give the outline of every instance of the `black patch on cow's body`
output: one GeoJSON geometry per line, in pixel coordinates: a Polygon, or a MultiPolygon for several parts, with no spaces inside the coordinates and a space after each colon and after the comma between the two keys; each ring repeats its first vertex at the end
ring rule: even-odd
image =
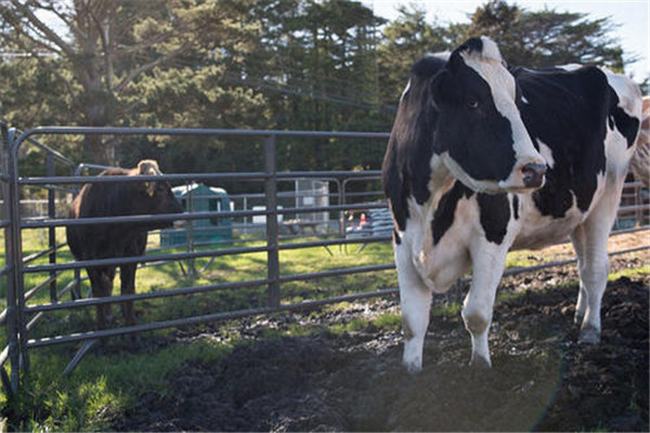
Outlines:
{"type": "Polygon", "coordinates": [[[430,85],[432,76],[444,66],[445,61],[435,57],[424,57],[413,66],[410,81],[410,86],[400,103],[387,148],[382,168],[382,180],[385,193],[389,200],[398,230],[405,230],[408,213],[407,197],[412,196],[418,204],[424,204],[430,197],[428,186],[431,175],[430,161],[433,156],[433,136],[438,116],[432,102],[430,85]]]}
{"type": "Polygon", "coordinates": [[[559,218],[564,217],[568,209],[572,206],[574,194],[577,206],[582,212],[587,212],[597,188],[597,176],[605,171],[606,164],[604,143],[610,105],[610,89],[605,74],[595,67],[586,67],[570,72],[554,69],[537,71],[521,68],[511,70],[528,103],[517,101],[524,123],[534,142],[539,139],[550,148],[553,154],[555,163],[553,168],[547,168],[545,187],[533,193],[534,201],[541,214],[559,218]]]}
{"type": "Polygon", "coordinates": [[[512,210],[515,221],[519,219],[519,200],[517,195],[513,193],[512,198],[512,210]]]}
{"type": "Polygon", "coordinates": [[[454,220],[454,216],[457,205],[461,198],[468,198],[473,195],[473,191],[457,180],[449,191],[448,191],[442,196],[434,213],[432,223],[433,244],[436,245],[452,225],[454,220]]]}
{"type": "Polygon", "coordinates": [[[619,102],[619,98],[614,90],[610,88],[610,114],[609,118],[611,130],[615,127],[626,139],[628,148],[632,146],[635,142],[637,134],[639,130],[640,123],[639,119],[629,116],[622,108],[618,106],[619,102]]]}
{"type": "Polygon", "coordinates": [[[485,234],[487,240],[497,244],[501,244],[507,232],[507,228],[510,218],[510,205],[507,193],[497,194],[491,194],[479,193],[476,198],[479,207],[480,217],[480,222],[485,234]]]}

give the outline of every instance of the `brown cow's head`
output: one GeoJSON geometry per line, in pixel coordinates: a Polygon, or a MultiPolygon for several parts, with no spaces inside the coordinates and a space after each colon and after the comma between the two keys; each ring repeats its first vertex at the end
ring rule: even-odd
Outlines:
{"type": "MultiPolygon", "coordinates": [[[[172,192],[170,183],[166,181],[146,181],[148,182],[137,183],[138,193],[138,199],[133,205],[139,209],[138,213],[147,214],[155,214],[178,213],[183,212],[183,208],[172,192]]],[[[154,160],[141,160],[133,171],[135,175],[153,176],[162,175],[157,162],[154,160]]],[[[170,227],[174,224],[170,221],[160,221],[152,224],[150,229],[170,227]]]]}

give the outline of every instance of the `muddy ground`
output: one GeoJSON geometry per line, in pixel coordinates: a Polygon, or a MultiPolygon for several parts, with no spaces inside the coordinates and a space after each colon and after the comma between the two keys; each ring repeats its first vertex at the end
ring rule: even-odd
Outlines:
{"type": "MultiPolygon", "coordinates": [[[[326,330],[332,324],[397,310],[396,298],[356,304],[340,312],[335,310],[278,316],[262,322],[251,320],[238,325],[247,342],[239,345],[220,364],[191,364],[168,379],[170,390],[166,395],[143,395],[139,404],[113,426],[118,430],[168,431],[185,430],[234,431],[524,431],[648,431],[648,390],[649,376],[648,303],[650,282],[647,277],[622,278],[610,283],[604,298],[602,343],[596,347],[576,344],[577,328],[572,322],[577,289],[575,266],[504,279],[500,290],[519,293],[497,304],[490,336],[493,369],[475,371],[466,366],[470,355],[470,341],[458,314],[433,316],[425,344],[424,370],[417,376],[407,375],[401,367],[401,333],[368,325],[364,330],[338,335],[326,330]],[[323,331],[300,337],[261,338],[263,329],[271,326],[281,330],[296,323],[306,326],[323,323],[323,331]]],[[[638,267],[647,262],[647,254],[615,258],[612,271],[638,267]]],[[[196,338],[189,330],[178,333],[178,338],[196,338]]],[[[215,324],[213,338],[220,338],[224,330],[215,324]]]]}

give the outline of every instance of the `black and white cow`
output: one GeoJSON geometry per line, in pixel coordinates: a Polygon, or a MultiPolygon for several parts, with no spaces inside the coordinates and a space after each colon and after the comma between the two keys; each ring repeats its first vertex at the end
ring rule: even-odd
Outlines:
{"type": "Polygon", "coordinates": [[[642,97],[637,86],[627,78],[593,67],[586,67],[537,71],[522,68],[508,70],[495,43],[487,37],[470,39],[450,54],[426,56],[414,65],[409,83],[402,95],[383,164],[383,184],[395,221],[394,241],[405,341],[403,362],[409,371],[421,370],[424,337],[428,326],[432,292],[443,293],[472,266],[472,284],[463,304],[462,316],[472,342],[471,365],[491,366],[488,337],[496,291],[503,272],[507,252],[511,249],[538,248],[571,236],[579,261],[580,285],[575,320],[581,322],[580,342],[597,343],[600,338],[600,308],[608,273],[607,239],[616,214],[621,192],[638,131],[642,97]]]}

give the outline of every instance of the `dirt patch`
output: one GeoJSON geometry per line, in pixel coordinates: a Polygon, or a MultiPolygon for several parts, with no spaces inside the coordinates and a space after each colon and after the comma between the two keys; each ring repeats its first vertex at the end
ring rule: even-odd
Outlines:
{"type": "MultiPolygon", "coordinates": [[[[551,274],[540,273],[519,295],[497,305],[490,340],[494,368],[476,371],[466,367],[470,354],[470,341],[458,315],[433,317],[425,345],[423,373],[412,377],[401,369],[401,333],[369,326],[358,332],[337,335],[327,331],[327,324],[349,321],[352,317],[396,310],[395,299],[353,305],[346,310],[277,316],[260,325],[251,319],[241,332],[251,338],[218,364],[189,364],[169,378],[169,391],[163,396],[156,394],[144,395],[125,418],[114,423],[115,430],[169,431],[174,430],[271,431],[433,431],[505,431],[548,430],[575,431],[599,429],[610,431],[648,431],[648,280],[622,278],[610,284],[604,298],[602,343],[598,347],[576,345],[577,327],[572,323],[577,286],[569,283],[573,272],[558,270],[551,274]],[[281,330],[296,324],[323,323],[323,331],[302,337],[261,338],[263,329],[271,326],[281,330]]],[[[517,287],[524,283],[525,276],[503,282],[517,287]]],[[[614,267],[626,266],[622,259],[615,261],[614,267]]]]}
{"type": "MultiPolygon", "coordinates": [[[[629,233],[612,234],[608,240],[608,252],[612,252],[645,246],[649,245],[650,239],[650,230],[643,230],[635,232],[629,233]]],[[[538,251],[531,251],[532,257],[528,257],[533,261],[537,261],[541,262],[544,257],[551,257],[555,260],[575,259],[575,252],[570,241],[563,243],[543,248],[543,255],[538,251]]]]}

